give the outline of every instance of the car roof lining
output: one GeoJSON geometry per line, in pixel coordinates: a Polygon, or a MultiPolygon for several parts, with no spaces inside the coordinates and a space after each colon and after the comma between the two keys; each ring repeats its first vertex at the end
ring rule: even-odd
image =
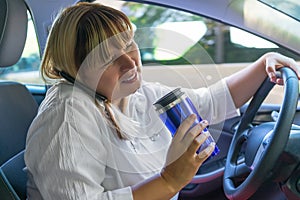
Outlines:
{"type": "MultiPolygon", "coordinates": [[[[300,41],[294,42],[290,42],[294,38],[280,37],[276,41],[273,34],[265,34],[264,30],[257,31],[256,28],[260,26],[259,22],[250,26],[246,23],[245,14],[244,8],[245,4],[251,4],[261,6],[267,6],[259,1],[255,0],[226,0],[222,1],[216,0],[212,0],[208,1],[204,0],[191,0],[187,1],[175,0],[144,0],[146,1],[138,0],[124,0],[130,2],[135,2],[149,4],[167,7],[177,9],[210,18],[215,20],[229,25],[234,26],[254,34],[259,35],[264,38],[268,40],[274,40],[274,43],[278,44],[278,45],[287,47],[289,42],[290,50],[296,52],[300,52],[300,41]]],[[[36,26],[38,33],[38,38],[42,54],[45,45],[48,33],[48,30],[52,22],[49,18],[49,16],[53,16],[53,13],[57,13],[57,9],[76,3],[78,1],[72,0],[66,0],[62,2],[58,1],[29,0],[25,0],[31,9],[33,13],[31,14],[36,15],[35,11],[36,12],[49,13],[43,16],[33,17],[36,21],[36,26]]],[[[286,35],[291,30],[284,30],[278,33],[279,34],[286,35]]]]}

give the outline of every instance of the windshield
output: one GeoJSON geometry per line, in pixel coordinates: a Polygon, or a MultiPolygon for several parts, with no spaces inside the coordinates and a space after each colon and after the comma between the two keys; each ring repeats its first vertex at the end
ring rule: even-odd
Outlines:
{"type": "Polygon", "coordinates": [[[282,1],[274,0],[260,0],[260,1],[273,8],[295,19],[299,21],[300,21],[300,4],[299,0],[280,0],[282,1]]]}

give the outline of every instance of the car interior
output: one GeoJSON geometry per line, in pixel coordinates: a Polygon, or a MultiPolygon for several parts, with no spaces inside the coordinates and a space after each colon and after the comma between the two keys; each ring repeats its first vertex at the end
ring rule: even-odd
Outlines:
{"type": "MultiPolygon", "coordinates": [[[[26,176],[24,158],[24,153],[27,131],[31,123],[37,112],[38,105],[32,94],[29,91],[23,84],[16,82],[2,81],[4,82],[0,82],[0,107],[1,111],[0,118],[0,148],[0,195],[1,199],[26,199],[26,176]]],[[[6,66],[16,63],[19,59],[24,47],[27,29],[27,9],[23,1],[4,1],[0,0],[0,5],[1,9],[4,8],[1,12],[1,16],[0,45],[0,66],[6,66]],[[13,40],[18,40],[17,45],[11,45],[13,40]]]]}
{"type": "MultiPolygon", "coordinates": [[[[217,144],[222,152],[207,162],[199,169],[197,174],[191,182],[180,193],[180,199],[184,200],[207,199],[227,199],[223,192],[224,176],[229,184],[232,177],[241,176],[241,182],[249,179],[239,174],[231,174],[231,170],[236,170],[241,166],[234,166],[233,169],[228,169],[228,159],[233,159],[237,163],[244,163],[243,156],[237,155],[236,149],[230,149],[231,141],[235,140],[234,135],[235,132],[239,133],[244,136],[242,132],[248,129],[248,124],[259,125],[268,122],[275,123],[279,116],[282,120],[286,119],[290,114],[292,121],[287,123],[293,123],[293,131],[296,133],[290,135],[289,148],[282,146],[281,150],[286,152],[280,156],[282,164],[276,168],[275,179],[267,179],[254,193],[249,199],[255,200],[258,199],[271,200],[300,199],[300,170],[299,163],[300,159],[299,136],[300,128],[296,125],[300,125],[300,110],[297,106],[298,92],[293,96],[289,96],[286,92],[284,99],[297,99],[297,101],[293,102],[287,101],[288,106],[294,105],[294,107],[286,107],[282,108],[289,111],[294,110],[295,114],[285,113],[281,113],[282,105],[261,105],[267,94],[263,94],[263,99],[256,98],[254,103],[247,104],[240,109],[242,115],[228,120],[220,124],[214,124],[210,126],[210,131],[212,135],[217,134],[223,129],[217,144]],[[241,116],[247,116],[243,119],[241,116]]],[[[0,80],[0,200],[21,200],[26,199],[26,167],[24,161],[24,154],[26,137],[27,131],[49,86],[39,87],[37,88],[31,85],[26,85],[17,81],[12,81],[0,80]]],[[[0,0],[0,68],[15,65],[19,60],[24,48],[27,33],[28,5],[22,0],[0,0]]],[[[239,149],[242,153],[248,147],[240,146],[239,149]]],[[[145,78],[153,76],[150,69],[145,78]]],[[[242,191],[246,193],[252,189],[245,187],[242,191]]],[[[284,89],[288,91],[294,94],[294,90],[286,88],[284,89]]],[[[264,163],[262,168],[268,168],[268,163],[264,163]]],[[[254,187],[256,179],[252,180],[251,186],[254,187]]],[[[266,136],[268,131],[263,130],[264,136],[266,136]]],[[[257,172],[256,176],[264,176],[257,172]]],[[[271,88],[266,91],[271,90],[273,86],[265,86],[271,88]]],[[[283,72],[284,76],[290,72],[283,72]]],[[[258,91],[257,96],[262,95],[258,91]]],[[[236,199],[233,195],[231,199],[236,199]]],[[[227,185],[228,189],[231,185],[227,185]]],[[[285,140],[289,139],[287,136],[285,140]]]]}

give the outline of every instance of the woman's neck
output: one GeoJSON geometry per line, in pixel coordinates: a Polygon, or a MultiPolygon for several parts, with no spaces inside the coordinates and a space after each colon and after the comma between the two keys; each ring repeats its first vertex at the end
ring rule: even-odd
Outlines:
{"type": "Polygon", "coordinates": [[[112,104],[118,107],[122,113],[125,113],[128,103],[128,97],[124,97],[126,98],[123,98],[115,100],[112,101],[112,104]]]}

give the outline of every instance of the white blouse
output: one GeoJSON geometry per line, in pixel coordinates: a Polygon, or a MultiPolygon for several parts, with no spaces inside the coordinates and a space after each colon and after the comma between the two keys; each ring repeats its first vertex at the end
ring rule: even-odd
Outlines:
{"type": "MultiPolygon", "coordinates": [[[[28,133],[26,145],[25,160],[28,172],[28,199],[75,200],[73,199],[88,200],[100,199],[107,200],[133,200],[131,186],[160,172],[164,164],[171,138],[170,134],[163,124],[153,107],[153,103],[165,94],[173,89],[156,83],[143,82],[141,88],[130,96],[127,113],[128,117],[115,116],[122,127],[127,130],[134,130],[135,124],[139,125],[138,131],[132,131],[126,140],[119,139],[114,129],[105,119],[96,106],[93,98],[81,90],[68,83],[58,83],[50,88],[44,100],[40,106],[38,114],[32,123],[28,133]]],[[[203,119],[207,119],[211,124],[223,121],[224,119],[236,116],[238,112],[229,93],[226,83],[223,80],[210,87],[193,90],[187,88],[185,91],[194,103],[203,119]]]]}

